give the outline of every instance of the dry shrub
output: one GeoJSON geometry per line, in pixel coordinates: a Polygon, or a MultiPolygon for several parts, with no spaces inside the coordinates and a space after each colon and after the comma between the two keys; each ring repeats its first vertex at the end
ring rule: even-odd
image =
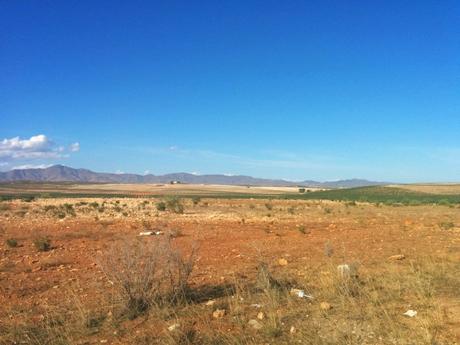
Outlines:
{"type": "Polygon", "coordinates": [[[39,236],[35,238],[34,237],[33,243],[37,250],[41,252],[49,251],[51,248],[51,242],[49,238],[45,236],[39,236]]]}
{"type": "Polygon", "coordinates": [[[170,211],[177,214],[183,214],[184,212],[184,206],[181,201],[178,197],[172,197],[166,200],[166,208],[170,211]]]}
{"type": "Polygon", "coordinates": [[[136,240],[124,242],[111,248],[100,261],[100,266],[107,277],[113,284],[124,306],[127,316],[132,319],[143,313],[154,305],[158,306],[177,303],[185,298],[188,286],[188,281],[193,269],[195,249],[187,258],[177,249],[172,246],[171,238],[155,240],[145,239],[147,241],[136,240]]]}

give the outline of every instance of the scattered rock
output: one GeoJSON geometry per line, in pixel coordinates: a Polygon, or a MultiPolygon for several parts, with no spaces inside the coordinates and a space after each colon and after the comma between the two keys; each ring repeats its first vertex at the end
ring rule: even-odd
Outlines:
{"type": "Polygon", "coordinates": [[[294,334],[296,332],[296,328],[293,326],[291,326],[290,329],[290,334],[294,334]]]}
{"type": "Polygon", "coordinates": [[[288,261],[284,258],[280,258],[278,261],[278,263],[280,266],[284,266],[288,265],[288,261]]]}
{"type": "Polygon", "coordinates": [[[257,317],[259,320],[263,320],[265,318],[265,314],[263,312],[259,312],[257,315],[257,317]]]}
{"type": "Polygon", "coordinates": [[[417,311],[411,310],[407,310],[409,311],[406,311],[403,315],[410,317],[411,317],[411,318],[416,316],[417,315],[417,311]]]}
{"type": "Polygon", "coordinates": [[[215,304],[215,300],[210,300],[206,302],[205,305],[208,306],[213,306],[215,304]]]}
{"type": "Polygon", "coordinates": [[[214,318],[221,318],[226,314],[226,310],[224,309],[217,309],[212,313],[214,314],[212,314],[214,318]]]}
{"type": "Polygon", "coordinates": [[[340,278],[349,278],[351,275],[351,270],[349,265],[347,264],[341,264],[343,265],[338,265],[337,268],[338,274],[340,278]]]}
{"type": "Polygon", "coordinates": [[[324,311],[326,311],[332,309],[332,307],[330,303],[326,302],[321,302],[320,305],[320,309],[324,311]]]}
{"type": "Polygon", "coordinates": [[[337,266],[337,270],[339,277],[343,279],[347,279],[352,278],[350,277],[356,278],[358,277],[358,273],[359,263],[355,262],[350,264],[345,264],[339,265],[337,266]]]}
{"type": "Polygon", "coordinates": [[[404,254],[396,254],[398,255],[393,255],[388,258],[389,260],[393,260],[397,261],[400,260],[404,260],[406,258],[404,254]]]}
{"type": "Polygon", "coordinates": [[[170,332],[174,331],[180,327],[180,324],[178,323],[177,323],[170,325],[168,328],[168,329],[170,332]]]}
{"type": "Polygon", "coordinates": [[[259,330],[263,328],[263,325],[258,321],[254,319],[250,319],[252,320],[249,320],[248,325],[252,327],[254,329],[259,330]]]}

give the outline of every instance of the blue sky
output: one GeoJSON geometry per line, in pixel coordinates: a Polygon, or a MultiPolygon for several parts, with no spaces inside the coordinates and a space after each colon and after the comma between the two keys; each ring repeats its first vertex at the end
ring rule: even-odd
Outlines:
{"type": "Polygon", "coordinates": [[[0,9],[0,170],[8,170],[15,167],[61,164],[101,171],[146,173],[187,172],[241,174],[272,178],[329,180],[356,177],[389,181],[460,181],[460,2],[454,1],[164,1],[1,1],[0,9]]]}

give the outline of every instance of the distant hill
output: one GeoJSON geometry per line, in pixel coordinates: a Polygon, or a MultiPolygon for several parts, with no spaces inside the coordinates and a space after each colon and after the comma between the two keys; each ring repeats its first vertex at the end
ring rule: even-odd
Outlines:
{"type": "Polygon", "coordinates": [[[198,175],[187,173],[176,173],[161,175],[113,174],[115,173],[100,173],[85,169],[76,169],[61,165],[55,165],[50,167],[42,169],[17,169],[5,172],[0,172],[0,182],[24,181],[45,182],[62,182],[101,183],[168,183],[172,181],[179,181],[180,183],[197,184],[243,185],[260,186],[299,186],[329,188],[345,188],[378,185],[384,185],[388,183],[370,181],[359,179],[345,180],[328,182],[306,181],[295,182],[278,179],[269,179],[257,178],[241,175],[227,176],[229,175],[198,175]]]}

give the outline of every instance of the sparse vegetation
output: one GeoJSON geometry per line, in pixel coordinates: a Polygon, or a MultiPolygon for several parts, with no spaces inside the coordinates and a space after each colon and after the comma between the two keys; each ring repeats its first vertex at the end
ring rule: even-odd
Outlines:
{"type": "Polygon", "coordinates": [[[300,225],[296,228],[300,233],[304,234],[307,234],[307,231],[304,225],[300,225]]]}
{"type": "Polygon", "coordinates": [[[13,238],[10,238],[5,241],[8,246],[12,248],[14,248],[18,246],[18,242],[17,240],[13,238]]]}
{"type": "Polygon", "coordinates": [[[166,196],[163,200],[167,214],[147,216],[148,211],[157,207],[133,198],[119,204],[109,199],[95,208],[88,201],[61,201],[39,200],[27,205],[13,200],[11,212],[0,213],[5,259],[0,260],[0,288],[11,296],[0,309],[0,344],[62,345],[98,341],[125,344],[298,344],[395,344],[411,345],[455,344],[456,306],[460,270],[450,241],[456,233],[459,216],[456,208],[423,206],[376,207],[365,203],[309,201],[208,199],[209,208],[197,207],[187,216],[178,216],[166,206],[166,196]],[[73,208],[76,218],[63,223],[49,217],[60,211],[68,217],[73,208]],[[196,238],[203,240],[199,256],[189,256],[191,243],[196,238]],[[45,228],[46,221],[46,246],[38,245],[33,233],[45,228]],[[20,249],[7,249],[7,240],[21,239],[20,249]],[[51,249],[48,234],[59,246],[47,253],[35,253],[42,248],[51,249]],[[71,281],[81,283],[69,297],[67,288],[71,281]],[[6,216],[20,210],[28,212],[23,218],[6,216]],[[417,310],[417,316],[410,318],[403,315],[409,309],[417,310]],[[131,217],[120,218],[119,206],[131,217]],[[149,236],[138,236],[141,230],[154,232],[149,236]],[[395,254],[404,254],[401,259],[389,259],[395,254]],[[349,267],[350,271],[338,270],[339,265],[349,267]],[[102,207],[106,210],[103,216],[97,210],[102,207]]]}
{"type": "Polygon", "coordinates": [[[449,222],[450,221],[446,222],[443,222],[439,223],[439,227],[444,230],[449,230],[455,227],[455,224],[453,222],[449,222]]]}
{"type": "Polygon", "coordinates": [[[173,247],[170,241],[166,239],[153,242],[130,241],[124,242],[107,252],[100,262],[100,266],[109,280],[113,282],[119,297],[123,303],[127,317],[133,319],[144,313],[152,306],[178,303],[185,298],[188,286],[188,281],[193,268],[194,260],[194,252],[187,257],[173,247]]]}
{"type": "Polygon", "coordinates": [[[41,252],[45,252],[50,250],[51,248],[51,242],[48,237],[42,236],[38,236],[40,237],[35,238],[33,242],[36,249],[41,252]]]}
{"type": "Polygon", "coordinates": [[[159,211],[166,211],[166,203],[162,201],[158,202],[156,205],[156,209],[159,211]]]}
{"type": "MultiPolygon", "coordinates": [[[[380,203],[388,205],[410,205],[414,206],[426,204],[435,204],[448,205],[460,203],[460,194],[450,194],[450,195],[430,193],[425,193],[413,191],[401,188],[391,187],[374,186],[370,187],[363,187],[344,189],[338,189],[313,192],[296,196],[299,198],[311,200],[315,199],[318,200],[349,201],[361,202],[380,203]]],[[[284,196],[287,198],[294,198],[294,196],[284,196]]]]}
{"type": "Polygon", "coordinates": [[[166,200],[166,209],[170,211],[177,214],[181,214],[184,213],[184,207],[181,201],[178,197],[171,197],[166,200]]]}

